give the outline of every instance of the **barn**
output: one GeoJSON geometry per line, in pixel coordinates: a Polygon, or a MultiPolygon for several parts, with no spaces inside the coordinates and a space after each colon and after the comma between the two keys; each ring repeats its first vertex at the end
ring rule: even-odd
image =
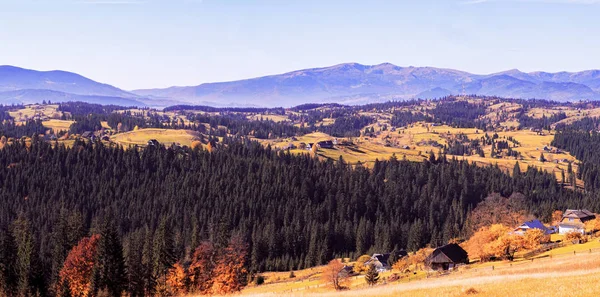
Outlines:
{"type": "Polygon", "coordinates": [[[457,244],[453,243],[436,248],[424,261],[426,266],[433,270],[447,270],[452,269],[461,264],[468,264],[469,260],[468,257],[468,253],[457,244]]]}

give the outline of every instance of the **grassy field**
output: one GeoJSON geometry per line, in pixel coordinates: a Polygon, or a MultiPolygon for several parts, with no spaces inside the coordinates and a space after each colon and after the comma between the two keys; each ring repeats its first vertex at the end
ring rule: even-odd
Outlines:
{"type": "MultiPolygon", "coordinates": [[[[484,137],[485,133],[477,129],[471,128],[455,128],[444,125],[436,126],[426,123],[419,123],[394,131],[381,131],[385,121],[371,125],[380,135],[373,137],[337,138],[338,144],[334,149],[319,149],[318,155],[323,158],[338,160],[341,155],[347,163],[353,164],[360,162],[369,166],[377,159],[382,160],[388,159],[394,155],[399,159],[405,158],[411,161],[422,161],[428,158],[430,152],[438,153],[441,148],[433,146],[434,142],[440,145],[448,144],[446,140],[460,134],[464,134],[470,139],[477,139],[484,137]],[[340,145],[345,141],[350,141],[352,145],[340,145]]],[[[549,146],[554,136],[550,133],[540,134],[527,130],[488,132],[488,135],[498,134],[499,140],[514,139],[521,144],[512,149],[521,153],[521,158],[507,157],[491,158],[491,145],[484,148],[485,158],[478,155],[456,156],[448,155],[447,157],[467,160],[483,166],[488,165],[497,165],[504,170],[511,172],[515,164],[519,162],[522,171],[526,170],[528,166],[533,166],[554,174],[560,180],[562,171],[567,172],[568,162],[573,162],[577,160],[567,152],[555,153],[543,150],[545,146],[549,146]],[[546,161],[538,160],[543,152],[546,161]]],[[[276,140],[259,140],[265,144],[269,143],[273,147],[282,148],[291,143],[298,146],[302,143],[313,143],[324,140],[330,140],[334,138],[324,133],[316,132],[292,139],[291,138],[276,140]]],[[[293,150],[293,152],[305,152],[301,150],[293,150]]],[[[573,163],[574,171],[578,167],[573,163]]],[[[579,181],[577,185],[581,186],[583,182],[579,181]]]]}
{"type": "Polygon", "coordinates": [[[47,121],[43,121],[42,124],[46,127],[52,129],[56,132],[61,131],[68,131],[71,125],[75,121],[64,120],[60,120],[52,119],[47,121]]]}
{"type": "Polygon", "coordinates": [[[199,136],[197,132],[188,130],[159,129],[151,128],[146,129],[139,129],[139,130],[121,133],[111,136],[111,141],[112,141],[125,146],[132,145],[138,145],[145,146],[149,140],[154,139],[163,144],[168,145],[175,143],[179,143],[181,145],[185,145],[190,146],[193,141],[199,136]]]}
{"type": "MultiPolygon", "coordinates": [[[[296,272],[297,278],[285,281],[281,280],[265,284],[261,286],[249,286],[242,291],[242,296],[375,296],[497,296],[505,297],[510,296],[597,296],[598,282],[600,278],[600,252],[584,254],[566,254],[560,257],[538,259],[534,261],[496,263],[495,270],[488,266],[474,266],[467,269],[462,269],[447,276],[427,278],[409,281],[405,278],[393,283],[379,285],[371,288],[365,286],[363,277],[355,277],[351,282],[349,290],[336,292],[324,285],[318,278],[319,267],[308,270],[296,272]],[[313,276],[307,280],[306,275],[313,276]]],[[[286,277],[289,273],[266,274],[267,280],[275,276],[286,277]]],[[[388,277],[389,273],[380,275],[382,280],[388,277]]]]}
{"type": "Polygon", "coordinates": [[[50,118],[59,118],[62,116],[62,112],[58,111],[58,105],[53,104],[51,105],[34,104],[30,105],[26,105],[25,108],[11,111],[9,113],[10,116],[14,118],[16,122],[23,122],[27,119],[30,119],[37,115],[50,118]]]}
{"type": "Polygon", "coordinates": [[[259,119],[266,120],[270,120],[276,122],[280,122],[290,120],[284,115],[274,115],[270,114],[266,115],[257,114],[255,115],[251,115],[247,117],[248,119],[253,120],[261,120],[259,119]]]}

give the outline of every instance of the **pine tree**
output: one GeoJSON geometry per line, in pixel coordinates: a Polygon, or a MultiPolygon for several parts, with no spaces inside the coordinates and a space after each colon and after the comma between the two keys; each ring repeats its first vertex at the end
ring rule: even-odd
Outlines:
{"type": "Polygon", "coordinates": [[[36,256],[35,249],[34,240],[29,221],[25,217],[21,216],[13,223],[13,234],[16,245],[16,269],[18,278],[17,295],[20,296],[29,296],[32,292],[32,268],[34,261],[34,257],[36,256]]]}
{"type": "Polygon", "coordinates": [[[365,280],[369,286],[372,286],[376,284],[379,280],[379,274],[375,265],[374,264],[370,264],[369,267],[365,276],[365,280]]]}
{"type": "Polygon", "coordinates": [[[145,269],[143,261],[143,253],[144,239],[143,232],[137,232],[130,236],[127,241],[126,264],[128,271],[128,292],[131,297],[140,297],[144,296],[145,269]]]}
{"type": "Polygon", "coordinates": [[[10,231],[0,227],[0,296],[10,296],[10,294],[16,291],[17,281],[17,271],[15,254],[17,254],[14,239],[10,231]]]}
{"type": "Polygon", "coordinates": [[[125,262],[123,254],[122,244],[113,221],[106,219],[102,227],[99,241],[97,259],[97,264],[99,268],[100,278],[100,284],[97,284],[99,290],[107,290],[110,296],[120,297],[126,286],[127,275],[126,274],[125,262]]]}
{"type": "Polygon", "coordinates": [[[176,258],[174,254],[173,237],[172,232],[166,218],[163,218],[160,223],[159,227],[155,233],[153,245],[153,274],[159,284],[161,289],[165,289],[167,275],[169,270],[176,261],[176,258]]]}

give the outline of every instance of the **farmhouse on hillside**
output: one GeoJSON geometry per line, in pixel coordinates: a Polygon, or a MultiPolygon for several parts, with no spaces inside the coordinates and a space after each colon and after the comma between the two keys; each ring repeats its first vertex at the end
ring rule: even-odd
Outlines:
{"type": "Polygon", "coordinates": [[[464,264],[468,264],[469,261],[467,252],[457,244],[451,243],[437,248],[426,258],[424,262],[426,266],[433,270],[446,270],[453,269],[459,265],[464,264]]]}
{"type": "Polygon", "coordinates": [[[325,141],[319,141],[318,144],[320,148],[327,149],[332,149],[334,146],[333,141],[329,140],[325,141]]]}
{"type": "Polygon", "coordinates": [[[585,222],[595,219],[595,215],[589,211],[585,209],[575,210],[571,209],[567,209],[564,213],[560,223],[559,224],[559,234],[566,234],[574,231],[583,234],[585,233],[585,222]]]}
{"type": "Polygon", "coordinates": [[[365,266],[367,266],[374,265],[379,272],[385,271],[390,269],[388,262],[390,256],[389,252],[385,254],[373,254],[373,255],[370,260],[369,260],[365,262],[365,266]]]}
{"type": "Polygon", "coordinates": [[[543,223],[538,220],[532,220],[530,221],[525,222],[514,230],[515,235],[516,234],[523,235],[529,230],[533,229],[537,229],[541,230],[547,235],[554,233],[552,232],[554,231],[546,227],[543,223]]]}

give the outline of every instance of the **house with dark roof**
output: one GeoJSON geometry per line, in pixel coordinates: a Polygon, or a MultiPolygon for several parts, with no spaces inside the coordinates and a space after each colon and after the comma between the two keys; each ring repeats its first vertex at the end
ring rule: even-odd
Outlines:
{"type": "Polygon", "coordinates": [[[334,146],[333,141],[329,140],[325,140],[327,141],[319,141],[318,144],[320,148],[327,149],[332,149],[334,146]]]}
{"type": "Polygon", "coordinates": [[[537,220],[533,220],[525,222],[514,230],[515,235],[516,234],[523,235],[529,230],[536,229],[542,230],[546,235],[552,234],[554,231],[548,228],[540,221],[536,219],[537,220]]]}
{"type": "Polygon", "coordinates": [[[426,266],[433,270],[446,270],[453,269],[461,264],[469,264],[468,253],[457,244],[451,243],[437,248],[426,258],[424,262],[426,266]]]}
{"type": "Polygon", "coordinates": [[[390,255],[391,254],[388,253],[384,254],[373,254],[373,255],[370,260],[369,260],[365,262],[365,266],[367,266],[374,265],[379,272],[388,270],[390,269],[390,265],[388,263],[389,257],[390,259],[390,255]]]}
{"type": "Polygon", "coordinates": [[[566,234],[570,232],[578,232],[584,235],[585,231],[585,222],[595,219],[595,214],[585,209],[567,209],[564,213],[561,221],[558,226],[559,230],[559,234],[566,234]]]}

